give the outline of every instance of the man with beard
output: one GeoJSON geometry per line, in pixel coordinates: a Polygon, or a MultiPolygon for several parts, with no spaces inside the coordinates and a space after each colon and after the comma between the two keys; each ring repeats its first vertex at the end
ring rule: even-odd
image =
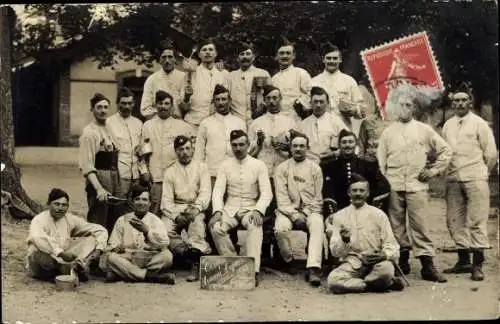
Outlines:
{"type": "Polygon", "coordinates": [[[395,277],[395,269],[393,263],[398,257],[399,246],[393,234],[386,214],[379,209],[367,204],[366,200],[369,195],[369,186],[368,181],[358,174],[353,174],[350,182],[349,193],[351,200],[351,204],[334,214],[327,224],[327,232],[331,238],[329,245],[332,255],[340,259],[342,263],[329,274],[327,281],[329,290],[336,294],[347,293],[358,293],[366,291],[377,292],[382,292],[390,290],[404,290],[404,285],[400,278],[395,277]]]}
{"type": "Polygon", "coordinates": [[[323,176],[319,165],[305,158],[308,147],[308,138],[303,134],[294,134],[290,142],[291,158],[282,163],[276,168],[275,177],[276,195],[277,205],[275,227],[275,234],[282,258],[285,263],[285,270],[289,271],[293,269],[292,264],[293,259],[290,236],[292,229],[305,231],[308,235],[307,264],[307,274],[306,279],[311,285],[316,287],[320,285],[320,272],[322,259],[324,226],[322,211],[323,202],[322,197],[323,176]]]}
{"type": "Polygon", "coordinates": [[[151,119],[156,113],[154,102],[157,91],[162,90],[172,95],[174,104],[172,111],[172,117],[177,118],[182,118],[180,110],[178,106],[182,101],[181,93],[184,86],[185,73],[175,69],[175,50],[173,44],[169,41],[167,41],[162,44],[163,51],[159,59],[162,68],[148,77],[145,83],[142,97],[140,110],[142,115],[147,119],[151,119]]]}
{"type": "Polygon", "coordinates": [[[346,110],[356,110],[356,104],[363,100],[362,95],[354,78],[340,71],[339,67],[342,62],[342,55],[340,50],[337,46],[327,42],[323,49],[323,62],[325,67],[323,72],[312,78],[310,85],[320,87],[326,90],[330,99],[330,105],[327,111],[337,113],[346,110]]]}
{"type": "Polygon", "coordinates": [[[69,195],[64,191],[58,188],[54,188],[49,192],[47,204],[49,209],[37,215],[31,221],[28,239],[28,249],[26,267],[30,276],[44,280],[52,280],[59,274],[69,275],[73,268],[81,281],[89,281],[89,265],[92,260],[98,260],[106,245],[108,234],[105,228],[100,225],[89,223],[79,217],[68,212],[69,204],[69,195]]]}
{"type": "MultiPolygon", "coordinates": [[[[263,94],[267,113],[251,122],[249,133],[249,137],[251,145],[250,154],[254,157],[262,161],[266,164],[270,178],[270,181],[273,193],[275,193],[275,188],[273,178],[275,168],[289,157],[289,145],[282,140],[290,137],[289,130],[295,128],[295,121],[291,118],[281,113],[281,103],[282,97],[279,89],[271,85],[264,87],[263,94]]],[[[274,224],[274,214],[276,207],[276,200],[274,196],[268,208],[264,219],[263,228],[264,232],[263,251],[263,257],[268,257],[270,253],[270,245],[272,240],[274,224]]]]}
{"type": "Polygon", "coordinates": [[[428,181],[433,177],[446,170],[452,156],[452,150],[443,138],[430,126],[413,119],[413,115],[415,108],[415,98],[403,93],[398,99],[399,113],[397,121],[387,127],[380,136],[377,156],[381,171],[387,178],[391,186],[391,191],[389,199],[389,218],[393,232],[401,248],[399,264],[404,274],[408,274],[410,270],[409,258],[412,245],[416,257],[420,259],[422,267],[421,273],[422,279],[442,283],[447,281],[445,277],[437,271],[433,261],[435,253],[426,218],[428,217],[428,181]],[[436,151],[437,158],[433,165],[427,165],[428,152],[433,149],[436,151]],[[407,216],[410,229],[407,231],[407,216]]]}
{"type": "Polygon", "coordinates": [[[497,161],[498,155],[493,133],[485,120],[470,111],[472,107],[471,93],[465,87],[452,94],[451,98],[452,106],[455,111],[455,116],[446,121],[443,130],[443,135],[454,151],[447,174],[446,192],[447,208],[447,223],[449,231],[458,248],[458,261],[451,269],[445,269],[443,273],[471,273],[471,279],[475,281],[481,281],[485,279],[482,270],[482,265],[484,261],[484,250],[489,247],[487,224],[490,205],[490,192],[488,182],[489,175],[497,161]],[[473,257],[472,268],[470,258],[471,251],[473,257]]]}
{"type": "Polygon", "coordinates": [[[194,136],[195,134],[193,127],[182,120],[176,119],[171,117],[171,113],[174,103],[172,96],[170,94],[160,90],[155,94],[155,107],[158,113],[151,119],[144,123],[142,133],[143,143],[150,142],[152,149],[152,154],[146,159],[149,171],[144,179],[144,182],[152,182],[150,195],[151,205],[151,212],[156,215],[159,215],[162,192],[163,175],[166,169],[176,161],[176,156],[173,146],[174,140],[178,135],[194,136]]]}
{"type": "Polygon", "coordinates": [[[177,157],[177,162],[165,170],[161,205],[162,219],[169,234],[171,248],[174,254],[188,258],[192,265],[191,274],[186,280],[190,282],[199,280],[199,264],[201,255],[210,254],[211,249],[206,240],[205,211],[208,207],[211,196],[211,188],[210,177],[206,165],[199,161],[193,161],[194,145],[188,137],[181,135],[175,138],[174,147],[177,157]],[[184,241],[180,234],[184,228],[187,232],[188,240],[184,241]]]}
{"type": "Polygon", "coordinates": [[[251,94],[254,77],[265,77],[270,78],[270,74],[265,70],[255,67],[253,64],[255,60],[255,51],[252,44],[244,43],[242,42],[238,47],[238,61],[240,68],[237,70],[230,72],[230,91],[232,100],[231,101],[231,111],[237,116],[242,119],[248,124],[251,120],[251,94]]]}
{"type": "Polygon", "coordinates": [[[209,224],[209,228],[218,252],[223,256],[237,256],[236,251],[228,232],[232,229],[242,226],[247,230],[246,244],[245,251],[247,256],[255,258],[255,272],[256,286],[258,285],[263,234],[262,227],[264,214],[272,199],[272,195],[267,168],[265,163],[248,155],[249,142],[247,134],[242,130],[235,130],[230,133],[230,141],[234,156],[225,160],[220,165],[212,196],[213,214],[209,224]],[[227,198],[224,202],[225,194],[227,198]]]}
{"type": "Polygon", "coordinates": [[[139,161],[137,152],[140,145],[142,126],[142,122],[137,118],[131,115],[132,109],[134,105],[134,97],[132,92],[127,88],[123,88],[118,91],[117,100],[118,112],[107,119],[106,126],[110,131],[117,145],[118,153],[118,172],[120,176],[121,187],[120,196],[125,197],[128,195],[131,187],[139,183],[139,175],[147,172],[146,166],[143,160],[139,161]]]}
{"type": "Polygon", "coordinates": [[[372,162],[359,157],[355,155],[356,141],[356,135],[348,130],[342,129],[339,134],[339,144],[340,154],[338,159],[327,163],[322,166],[322,169],[325,180],[323,190],[323,197],[326,199],[331,199],[333,204],[340,210],[350,205],[350,199],[348,190],[352,174],[356,173],[367,179],[370,189],[370,196],[367,197],[367,202],[381,209],[387,214],[387,199],[390,193],[390,186],[388,181],[381,172],[376,161],[372,162]]]}
{"type": "Polygon", "coordinates": [[[134,211],[121,216],[117,221],[110,236],[106,250],[106,254],[101,258],[100,267],[106,274],[106,282],[114,282],[121,279],[132,282],[144,282],[175,284],[175,275],[165,271],[172,266],[173,260],[172,254],[168,248],[169,244],[169,237],[161,219],[148,211],[150,207],[150,198],[148,189],[141,186],[134,186],[131,191],[131,197],[134,207],[134,211]]]}
{"type": "Polygon", "coordinates": [[[217,57],[217,51],[216,46],[213,40],[207,39],[199,43],[198,50],[198,56],[201,62],[193,73],[185,76],[184,84],[186,85],[181,94],[182,103],[186,112],[183,120],[197,128],[204,119],[213,113],[212,99],[215,86],[219,84],[224,86],[225,88],[229,88],[229,73],[225,70],[219,70],[215,65],[215,61],[217,57]]]}
{"type": "Polygon", "coordinates": [[[311,106],[314,113],[301,122],[298,127],[300,132],[304,133],[309,139],[309,144],[310,148],[308,152],[308,158],[319,164],[325,163],[331,159],[334,159],[338,153],[338,136],[340,132],[344,127],[342,122],[339,117],[326,111],[329,104],[329,99],[328,95],[324,89],[319,87],[313,87],[311,90],[311,106]]]}
{"type": "Polygon", "coordinates": [[[83,174],[86,180],[86,185],[85,189],[87,194],[88,210],[87,221],[102,225],[109,231],[111,231],[117,216],[113,212],[108,203],[108,199],[110,195],[116,196],[121,192],[120,183],[120,179],[117,168],[118,160],[118,156],[117,145],[114,141],[112,134],[106,126],[106,120],[108,115],[110,100],[100,93],[96,93],[90,100],[91,111],[93,115],[93,122],[85,127],[79,139],[79,167],[83,174]]]}
{"type": "Polygon", "coordinates": [[[231,113],[231,98],[228,89],[219,84],[214,88],[212,102],[216,112],[202,121],[198,129],[195,151],[195,159],[199,160],[207,165],[209,173],[211,177],[211,183],[213,188],[218,169],[223,161],[233,155],[229,141],[230,132],[236,129],[246,129],[246,123],[240,118],[231,113]]]}
{"type": "Polygon", "coordinates": [[[291,117],[297,122],[298,122],[308,116],[309,94],[311,87],[311,78],[308,72],[301,68],[293,66],[293,62],[296,56],[294,44],[282,37],[283,41],[278,48],[276,59],[278,61],[280,70],[272,77],[272,84],[278,88],[279,88],[282,94],[282,112],[287,116],[291,117]]]}

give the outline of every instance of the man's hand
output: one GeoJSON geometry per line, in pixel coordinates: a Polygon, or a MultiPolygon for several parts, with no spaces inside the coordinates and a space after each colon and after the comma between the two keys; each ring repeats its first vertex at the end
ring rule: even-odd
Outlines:
{"type": "Polygon", "coordinates": [[[341,225],[339,233],[343,242],[347,244],[348,243],[349,243],[351,238],[351,234],[349,229],[342,225],[341,225]]]}
{"type": "Polygon", "coordinates": [[[97,190],[97,198],[100,202],[104,202],[108,200],[108,199],[111,194],[107,190],[102,187],[97,190]]]}
{"type": "Polygon", "coordinates": [[[419,174],[418,179],[421,182],[428,182],[431,178],[435,176],[435,172],[430,169],[425,169],[419,174]]]}
{"type": "Polygon", "coordinates": [[[68,262],[74,261],[72,260],[76,259],[76,255],[75,255],[71,252],[67,251],[63,251],[57,256],[59,257],[65,261],[68,262]]]}
{"type": "Polygon", "coordinates": [[[219,60],[219,61],[215,63],[215,66],[218,71],[223,71],[224,69],[224,62],[223,60],[219,60]]]}
{"type": "Polygon", "coordinates": [[[121,254],[125,253],[125,249],[123,245],[120,245],[116,247],[111,250],[111,252],[118,253],[116,254],[121,254]]]}
{"type": "Polygon", "coordinates": [[[295,229],[303,231],[307,232],[308,231],[307,222],[307,216],[301,212],[297,212],[295,216],[297,217],[293,223],[295,229]]]}
{"type": "Polygon", "coordinates": [[[201,210],[194,206],[190,205],[185,209],[184,213],[187,217],[190,222],[194,220],[197,215],[200,214],[201,210]]]}
{"type": "Polygon", "coordinates": [[[149,227],[141,220],[135,217],[129,220],[130,225],[136,229],[137,230],[145,234],[146,235],[149,231],[149,227]]]}
{"type": "Polygon", "coordinates": [[[249,222],[253,224],[257,227],[258,227],[262,226],[263,222],[263,218],[260,212],[256,210],[254,210],[250,216],[249,222]]]}
{"type": "Polygon", "coordinates": [[[272,145],[275,150],[282,151],[289,151],[289,144],[285,143],[280,143],[282,142],[275,141],[272,145]]]}
{"type": "Polygon", "coordinates": [[[175,218],[175,222],[177,226],[179,229],[183,229],[188,227],[190,222],[188,218],[185,215],[181,214],[175,218]]]}
{"type": "Polygon", "coordinates": [[[362,256],[362,260],[363,264],[368,265],[373,265],[383,261],[387,260],[387,257],[385,253],[381,251],[373,253],[369,254],[366,254],[362,256]]]}

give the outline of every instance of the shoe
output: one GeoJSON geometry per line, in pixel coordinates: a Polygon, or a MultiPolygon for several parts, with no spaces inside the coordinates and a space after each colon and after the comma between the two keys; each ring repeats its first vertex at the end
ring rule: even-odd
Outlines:
{"type": "Polygon", "coordinates": [[[306,281],[308,281],[312,287],[317,287],[321,285],[320,270],[319,268],[313,267],[314,268],[309,268],[307,273],[306,276],[306,281]]]}
{"type": "Polygon", "coordinates": [[[115,272],[110,271],[106,272],[105,283],[112,283],[117,282],[121,279],[114,273],[115,272]]]}
{"type": "Polygon", "coordinates": [[[411,269],[409,262],[410,254],[410,250],[404,249],[405,250],[400,250],[400,256],[399,261],[398,263],[400,268],[404,275],[408,275],[410,273],[411,269]]]}
{"type": "Polygon", "coordinates": [[[200,266],[198,262],[194,262],[192,265],[191,271],[189,276],[185,279],[189,282],[194,282],[199,281],[199,276],[200,266]]]}
{"type": "Polygon", "coordinates": [[[258,287],[260,282],[260,274],[261,273],[257,272],[255,274],[255,287],[258,287]]]}
{"type": "Polygon", "coordinates": [[[286,262],[280,267],[282,271],[291,275],[297,275],[299,271],[298,267],[297,269],[292,259],[292,261],[288,262],[286,262]]]}
{"type": "Polygon", "coordinates": [[[442,274],[441,275],[435,267],[433,262],[433,258],[430,256],[419,256],[422,265],[421,274],[423,280],[436,282],[440,283],[444,283],[448,281],[447,280],[442,274]]]}
{"type": "Polygon", "coordinates": [[[459,249],[457,252],[458,256],[458,260],[456,264],[451,268],[446,269],[442,272],[448,274],[453,274],[470,273],[472,269],[471,264],[469,251],[466,249],[459,249]]]}
{"type": "Polygon", "coordinates": [[[404,290],[405,286],[403,281],[402,279],[398,277],[394,277],[393,280],[392,284],[390,285],[388,289],[394,291],[400,291],[404,290]]]}
{"type": "Polygon", "coordinates": [[[171,273],[160,273],[147,270],[145,278],[145,281],[155,283],[165,283],[170,285],[174,285],[175,283],[175,274],[171,273]]]}
{"type": "Polygon", "coordinates": [[[474,281],[483,281],[484,279],[484,274],[482,270],[482,265],[484,261],[484,252],[481,250],[474,250],[473,253],[473,263],[471,273],[471,279],[474,281]]]}
{"type": "Polygon", "coordinates": [[[78,261],[77,260],[74,264],[74,270],[77,275],[80,282],[86,282],[90,280],[90,271],[88,265],[82,262],[78,261]]]}

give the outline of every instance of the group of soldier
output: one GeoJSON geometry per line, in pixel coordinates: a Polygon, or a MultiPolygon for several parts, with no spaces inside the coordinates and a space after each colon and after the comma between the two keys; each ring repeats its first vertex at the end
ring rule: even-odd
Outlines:
{"type": "Polygon", "coordinates": [[[434,264],[435,252],[428,223],[433,216],[428,209],[428,181],[439,174],[446,174],[447,225],[458,249],[458,263],[446,273],[471,273],[472,280],[483,280],[484,250],[489,247],[486,227],[489,207],[488,175],[497,161],[497,150],[491,129],[485,121],[472,112],[472,95],[459,88],[450,97],[456,115],[446,122],[441,136],[432,127],[412,118],[418,106],[411,94],[399,97],[400,115],[381,134],[362,145],[359,140],[363,98],[354,79],[340,71],[341,51],[329,43],[323,52],[324,71],[313,78],[304,69],[294,66],[295,49],[292,43],[285,43],[277,49],[276,57],[280,70],[271,79],[268,72],[253,65],[255,54],[253,45],[243,43],[238,53],[239,70],[229,72],[216,65],[217,49],[213,41],[207,40],[198,45],[199,66],[185,73],[176,69],[174,48],[167,45],[159,58],[163,68],[146,79],[140,111],[147,120],[143,123],[131,114],[136,99],[128,89],[121,89],[116,97],[117,113],[108,117],[111,100],[97,92],[89,101],[94,120],[84,129],[80,139],[79,166],[85,178],[89,211],[86,221],[68,212],[69,195],[61,189],[54,189],[49,193],[48,210],[35,217],[31,225],[27,263],[31,274],[39,278],[53,278],[56,274],[73,269],[82,280],[88,280],[88,266],[97,259],[108,283],[119,280],[176,283],[171,268],[175,260],[188,260],[192,270],[188,281],[198,281],[200,256],[216,253],[225,256],[247,255],[254,258],[256,286],[260,279],[261,257],[271,254],[271,244],[278,252],[279,268],[292,274],[297,272],[291,232],[295,230],[307,232],[306,280],[313,286],[321,285],[321,269],[326,260],[334,260],[335,267],[327,277],[327,286],[335,293],[398,290],[404,289],[402,278],[410,272],[410,251],[421,261],[421,279],[436,282],[447,282],[434,264]],[[258,114],[252,107],[254,79],[265,78],[271,80],[261,88],[264,109],[258,114]],[[246,229],[245,245],[235,247],[237,229],[246,229]],[[428,161],[428,152],[436,151],[436,161],[428,161]]]}

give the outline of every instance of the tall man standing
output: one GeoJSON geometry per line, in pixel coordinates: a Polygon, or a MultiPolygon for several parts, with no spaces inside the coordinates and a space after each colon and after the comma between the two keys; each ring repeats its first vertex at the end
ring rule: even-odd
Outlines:
{"type": "Polygon", "coordinates": [[[310,141],[309,145],[308,158],[318,163],[325,163],[329,160],[335,158],[338,153],[338,136],[341,130],[345,127],[339,117],[326,111],[329,104],[329,96],[323,88],[313,87],[311,90],[311,106],[313,111],[312,115],[308,117],[300,123],[298,129],[308,137],[310,141]]]}
{"type": "Polygon", "coordinates": [[[211,188],[210,177],[206,165],[200,161],[192,160],[194,151],[194,145],[188,137],[181,135],[175,138],[174,147],[177,157],[177,162],[167,168],[164,175],[161,207],[162,219],[170,236],[170,247],[174,253],[188,258],[192,265],[192,271],[187,281],[199,281],[199,266],[200,256],[211,253],[211,248],[206,240],[205,211],[208,207],[211,196],[211,188]],[[189,239],[185,243],[180,234],[185,228],[189,239]]]}
{"type": "Polygon", "coordinates": [[[224,161],[220,166],[213,192],[212,201],[214,213],[210,222],[210,231],[219,254],[225,256],[237,256],[236,251],[228,233],[232,229],[241,225],[247,230],[246,245],[245,251],[247,256],[253,257],[255,261],[255,271],[256,285],[258,285],[259,279],[261,247],[263,236],[262,225],[265,212],[272,199],[272,193],[266,165],[261,161],[248,155],[249,140],[246,133],[241,130],[233,130],[230,135],[231,147],[235,156],[224,161]],[[224,195],[228,196],[224,202],[224,195]]]}
{"type": "Polygon", "coordinates": [[[118,147],[118,170],[120,177],[120,196],[124,197],[128,195],[131,187],[139,183],[139,175],[147,172],[146,166],[143,160],[139,161],[137,152],[140,144],[142,129],[142,122],[137,118],[131,115],[134,104],[134,97],[132,92],[127,88],[122,88],[118,93],[117,100],[118,112],[107,119],[106,126],[110,131],[116,142],[118,147]]]}
{"type": "Polygon", "coordinates": [[[320,273],[322,259],[324,226],[322,210],[323,202],[322,196],[323,176],[319,165],[305,158],[308,146],[308,137],[302,134],[294,134],[290,143],[292,158],[285,161],[276,168],[275,176],[276,196],[278,208],[276,212],[275,233],[282,257],[290,270],[293,259],[290,234],[294,228],[308,233],[307,272],[307,281],[313,286],[319,286],[321,282],[320,273]]]}
{"type": "Polygon", "coordinates": [[[162,90],[172,95],[175,104],[172,110],[172,116],[176,118],[181,118],[182,116],[178,106],[182,101],[181,93],[184,86],[185,73],[175,69],[175,49],[172,43],[167,41],[162,44],[163,51],[159,59],[162,68],[148,77],[145,83],[142,97],[140,110],[142,115],[147,119],[151,119],[156,114],[155,103],[155,96],[157,91],[162,90]]]}
{"type": "Polygon", "coordinates": [[[143,142],[150,142],[152,149],[152,154],[147,160],[148,168],[149,172],[147,178],[152,182],[151,189],[151,212],[156,215],[159,215],[162,192],[162,186],[164,173],[167,167],[175,163],[176,157],[173,144],[175,138],[179,135],[194,136],[194,132],[193,127],[182,120],[176,119],[171,117],[171,111],[174,104],[173,98],[170,94],[160,90],[155,94],[155,106],[158,114],[144,123],[142,132],[143,142]]]}
{"type": "Polygon", "coordinates": [[[231,101],[231,111],[238,117],[244,120],[248,124],[251,120],[251,94],[254,77],[265,77],[270,78],[270,74],[265,70],[255,67],[253,64],[255,60],[255,51],[252,44],[245,43],[241,43],[238,49],[238,57],[239,69],[234,71],[230,72],[230,91],[232,100],[231,101]]]}
{"type": "Polygon", "coordinates": [[[282,110],[284,114],[292,118],[297,122],[305,118],[308,114],[309,98],[309,94],[311,87],[311,79],[310,75],[306,70],[294,66],[293,63],[296,57],[294,44],[283,38],[283,42],[277,51],[276,61],[278,61],[280,70],[272,77],[272,84],[280,89],[283,97],[282,104],[282,110]]]}
{"type": "Polygon", "coordinates": [[[489,248],[487,225],[490,202],[490,194],[488,182],[489,175],[497,160],[497,149],[492,131],[485,120],[470,111],[472,104],[471,95],[465,90],[460,90],[452,94],[451,101],[456,114],[446,122],[443,128],[443,135],[454,151],[448,171],[446,189],[447,211],[447,223],[449,231],[458,248],[458,261],[453,268],[443,270],[447,273],[471,273],[471,279],[475,281],[483,280],[482,264],[484,260],[484,249],[489,248]],[[473,257],[472,268],[470,260],[470,251],[473,257]]]}
{"type": "Polygon", "coordinates": [[[410,273],[409,255],[412,244],[415,256],[419,258],[422,266],[421,275],[424,280],[439,282],[446,282],[445,277],[439,273],[434,265],[433,260],[435,253],[426,218],[428,214],[428,183],[429,179],[444,171],[447,167],[452,155],[452,150],[443,138],[438,135],[430,126],[413,119],[415,108],[414,98],[404,94],[400,96],[398,103],[400,109],[398,120],[386,128],[380,137],[377,153],[380,169],[390,182],[391,190],[389,201],[389,217],[394,234],[401,248],[399,263],[404,274],[410,273]],[[437,158],[434,165],[426,166],[428,152],[433,148],[437,153],[437,158]],[[410,230],[409,235],[406,226],[406,214],[408,214],[410,230]],[[411,235],[411,244],[408,236],[411,235]]]}
{"type": "Polygon", "coordinates": [[[217,50],[214,41],[209,39],[201,42],[198,47],[198,56],[202,62],[197,67],[195,72],[188,72],[185,77],[184,84],[185,86],[181,94],[182,104],[186,113],[184,120],[193,126],[198,127],[202,121],[213,113],[213,108],[212,104],[213,94],[216,85],[220,84],[229,89],[229,73],[225,70],[219,70],[215,65],[215,61],[217,57],[217,50]]]}
{"type": "Polygon", "coordinates": [[[212,102],[216,112],[202,121],[198,129],[195,151],[195,159],[199,160],[207,165],[210,174],[213,188],[218,169],[223,161],[233,155],[229,141],[230,132],[236,129],[246,129],[246,123],[240,118],[231,113],[230,109],[231,105],[231,98],[228,89],[223,86],[218,84],[214,88],[212,102]]]}
{"type": "Polygon", "coordinates": [[[340,65],[342,62],[342,55],[340,50],[337,46],[327,42],[326,46],[323,49],[323,54],[324,71],[312,78],[310,85],[320,87],[326,90],[330,99],[330,105],[328,109],[329,112],[338,112],[343,110],[345,106],[354,106],[363,100],[362,95],[354,78],[344,73],[340,69],[340,65]]]}

